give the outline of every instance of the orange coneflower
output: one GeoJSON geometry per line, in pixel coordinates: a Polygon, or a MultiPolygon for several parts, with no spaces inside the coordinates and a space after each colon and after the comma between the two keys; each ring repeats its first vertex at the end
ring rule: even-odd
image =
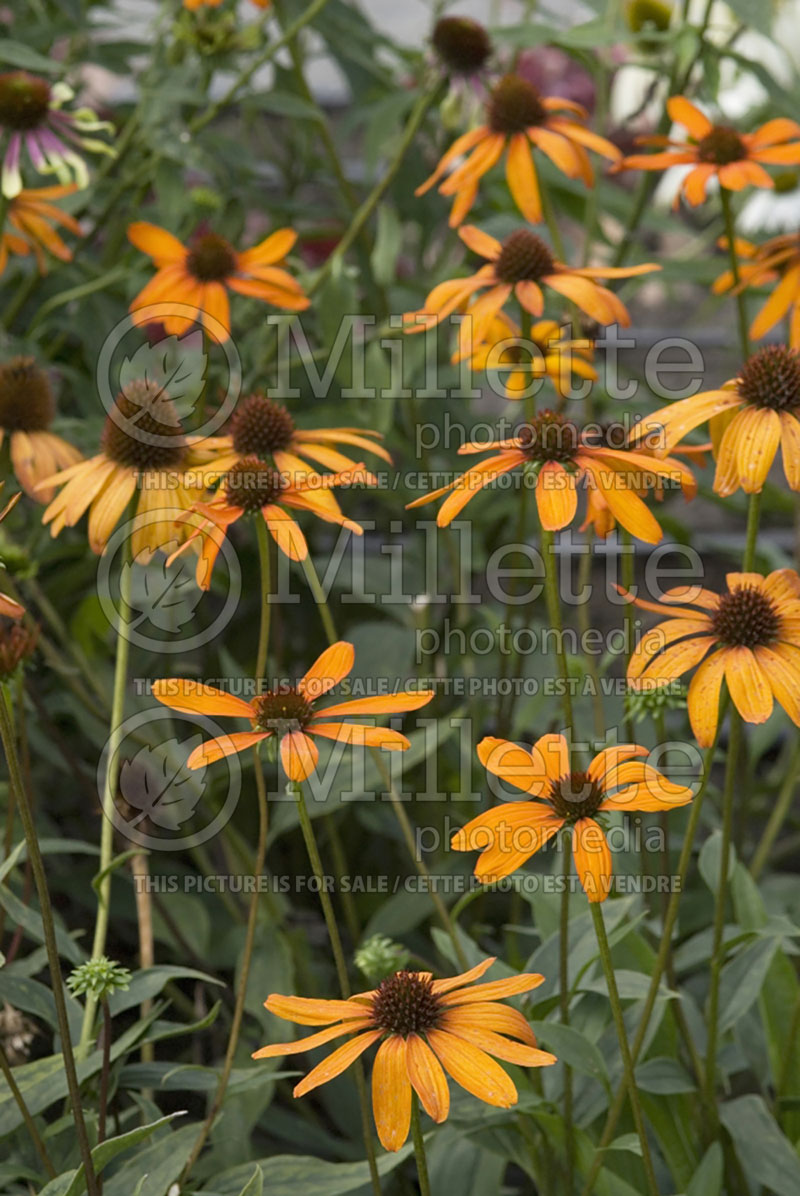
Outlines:
{"type": "MultiPolygon", "coordinates": [[[[25,609],[15,600],[4,593],[0,592],[0,614],[16,620],[21,618],[25,614],[25,609]]],[[[2,522],[20,499],[22,492],[18,492],[11,498],[0,513],[0,524],[2,522]]],[[[0,490],[5,483],[0,481],[0,490]]]]}
{"type": "Polygon", "coordinates": [[[613,811],[663,811],[688,803],[694,796],[689,788],[671,783],[659,770],[635,758],[649,755],[649,749],[631,743],[608,747],[596,755],[585,772],[571,769],[568,741],[560,734],[547,734],[528,750],[506,740],[485,737],[476,750],[485,769],[538,800],[512,800],[478,815],[454,835],[450,847],[460,851],[481,850],[473,873],[483,883],[491,883],[512,874],[564,826],[571,829],[573,854],[578,876],[590,902],[604,901],[611,888],[613,872],[610,849],[595,815],[613,811]]]}
{"type": "Polygon", "coordinates": [[[532,84],[517,75],[510,74],[503,77],[490,92],[485,123],[460,136],[444,155],[433,173],[416,191],[421,196],[445,175],[449,176],[438,187],[441,194],[455,197],[449,220],[451,228],[461,223],[474,203],[481,178],[495,166],[506,150],[506,177],[513,199],[521,212],[532,224],[542,221],[542,205],[531,145],[540,150],[570,179],[580,178],[591,187],[594,175],[586,147],[615,162],[623,156],[618,148],[580,123],[588,118],[587,110],[573,101],[556,97],[542,97],[532,84]],[[468,155],[461,165],[456,164],[464,155],[468,155]]]}
{"type": "Polygon", "coordinates": [[[708,421],[717,459],[714,489],[719,495],[728,496],[740,487],[748,494],[761,490],[780,446],[786,479],[792,490],[800,489],[800,353],[785,346],[776,345],[758,351],[742,366],[738,376],[719,389],[701,393],[675,402],[643,418],[632,430],[631,441],[653,436],[659,437],[659,452],[669,451],[691,430],[708,421]]]}
{"type": "Polygon", "coordinates": [[[474,275],[442,282],[429,293],[422,309],[404,314],[405,331],[411,333],[422,332],[438,324],[449,315],[463,309],[472,326],[472,343],[477,344],[485,339],[488,328],[512,294],[526,311],[538,319],[544,310],[543,284],[575,304],[590,317],[602,324],[619,323],[628,327],[631,319],[623,303],[613,292],[597,284],[596,279],[635,277],[661,268],[655,264],[643,264],[632,267],[571,268],[556,260],[549,246],[529,229],[520,229],[508,236],[502,243],[474,226],[465,226],[458,230],[461,238],[469,248],[488,261],[474,275]],[[471,296],[487,289],[476,301],[471,296]]]}
{"type": "MultiPolygon", "coordinates": [[[[340,472],[356,468],[356,462],[339,451],[335,446],[345,445],[372,453],[391,465],[392,457],[381,444],[382,434],[376,431],[351,427],[312,429],[298,428],[285,406],[260,392],[255,392],[239,401],[231,420],[230,435],[207,442],[213,446],[216,464],[223,469],[230,468],[242,457],[256,457],[263,461],[272,460],[279,471],[289,472],[308,467],[306,458],[325,468],[340,472]]],[[[366,472],[363,479],[374,485],[377,479],[366,472]]]]}
{"type": "Polygon", "coordinates": [[[784,117],[768,121],[753,133],[741,133],[730,125],[715,124],[684,96],[675,96],[668,100],[667,107],[670,118],[686,128],[691,139],[687,142],[677,142],[665,137],[641,138],[643,144],[672,147],[658,153],[626,156],[617,169],[665,170],[673,166],[689,165],[693,167],[683,180],[675,201],[677,207],[682,192],[690,205],[697,206],[705,200],[709,181],[715,177],[720,185],[731,191],[739,191],[749,185],[771,189],[775,183],[763,165],[800,163],[800,142],[790,139],[800,137],[800,124],[784,117]]]}
{"type": "MultiPolygon", "coordinates": [[[[792,348],[800,348],[800,237],[796,232],[772,238],[759,246],[740,238],[735,239],[736,256],[747,260],[739,265],[739,282],[737,287],[731,269],[726,270],[715,280],[712,289],[715,294],[723,294],[733,289],[736,294],[745,289],[777,281],[777,286],[751,324],[748,335],[754,340],[762,339],[784,317],[789,317],[789,343],[792,348]]],[[[728,249],[727,237],[720,240],[721,247],[728,249]]]]}
{"type": "Polygon", "coordinates": [[[200,452],[201,438],[185,435],[173,404],[165,390],[156,383],[140,381],[128,384],[118,396],[102,431],[100,453],[39,482],[39,490],[49,486],[64,486],[45,511],[42,522],[51,524],[51,535],[56,536],[67,526],[74,526],[89,509],[89,544],[94,552],[102,554],[113,530],[138,492],[131,539],[133,558],[142,563],[150,559],[157,549],[175,547],[181,538],[174,523],[204,492],[212,472],[207,464],[207,455],[200,452]]]}
{"type": "Polygon", "coordinates": [[[302,1025],[327,1027],[297,1042],[270,1045],[252,1054],[254,1059],[280,1057],[319,1047],[348,1034],[357,1034],[315,1067],[293,1090],[297,1098],[339,1075],[370,1046],[379,1042],[372,1078],[373,1111],[378,1137],[386,1150],[399,1151],[409,1134],[413,1088],[426,1112],[437,1124],[446,1120],[449,1112],[449,1091],[445,1071],[466,1091],[494,1107],[509,1108],[519,1100],[516,1086],[495,1058],[522,1066],[548,1066],[557,1062],[555,1056],[538,1049],[531,1027],[519,1011],[499,1003],[500,999],[531,991],[545,981],[543,975],[528,973],[469,987],[491,967],[496,959],[490,957],[463,974],[435,981],[429,972],[398,971],[384,979],[376,989],[342,1000],[321,1000],[271,994],[264,1006],[278,1017],[302,1025]]]}
{"type": "Polygon", "coordinates": [[[546,377],[550,378],[558,394],[567,398],[571,391],[573,375],[593,381],[597,380],[597,372],[590,363],[593,355],[593,341],[583,338],[573,338],[566,327],[560,327],[555,320],[539,320],[532,325],[529,337],[522,337],[520,327],[503,311],[491,320],[481,343],[476,343],[471,333],[472,321],[466,319],[460,328],[459,345],[452,358],[454,364],[468,357],[473,371],[500,372],[506,375],[503,387],[506,398],[519,401],[529,392],[533,383],[546,377]]]}
{"type": "MultiPolygon", "coordinates": [[[[260,515],[279,548],[292,560],[301,561],[308,557],[308,548],[303,532],[286,508],[309,511],[326,522],[335,523],[359,535],[363,534],[362,527],[344,515],[330,489],[335,486],[364,482],[368,479],[360,465],[331,476],[310,471],[301,461],[299,469],[281,471],[256,456],[239,458],[230,469],[224,471],[216,496],[207,501],[195,500],[189,510],[180,514],[177,521],[193,529],[168,562],[192,547],[201,538],[196,574],[197,585],[202,589],[209,590],[214,565],[230,526],[248,513],[260,515]]],[[[220,464],[208,465],[208,478],[220,472],[220,464]]]]}
{"type": "MultiPolygon", "coordinates": [[[[604,539],[615,529],[617,521],[604,496],[603,491],[598,488],[588,489],[587,496],[586,518],[579,528],[583,532],[591,525],[595,535],[604,539]]],[[[667,458],[655,458],[652,448],[643,447],[638,451],[652,460],[659,459],[663,465],[669,462],[670,467],[680,472],[681,463],[677,458],[681,457],[699,468],[704,468],[706,455],[712,448],[711,442],[702,444],[686,446],[676,450],[674,456],[667,458]]],[[[697,484],[690,472],[680,476],[681,487],[685,499],[690,500],[696,496],[697,484]]],[[[653,495],[659,502],[664,499],[665,493],[662,480],[658,480],[652,490],[653,495]]],[[[639,493],[643,496],[646,491],[644,489],[639,493]]]]}
{"type": "Polygon", "coordinates": [[[448,485],[415,500],[408,506],[415,507],[449,494],[438,513],[437,524],[442,527],[449,525],[478,491],[504,474],[521,466],[536,471],[535,495],[541,526],[550,531],[561,530],[574,519],[577,508],[577,486],[583,480],[590,489],[599,488],[611,511],[621,524],[635,536],[650,543],[657,543],[662,537],[661,527],[636,492],[665,478],[676,480],[686,487],[695,485],[691,472],[675,459],[657,460],[642,453],[592,443],[594,425],[590,426],[589,443],[575,423],[547,409],[530,422],[522,425],[513,437],[491,443],[465,443],[458,451],[462,454],[491,450],[502,450],[461,475],[448,485]]]}
{"type": "Polygon", "coordinates": [[[43,274],[47,271],[46,251],[62,261],[70,261],[73,253],[53,226],[60,225],[78,236],[82,234],[81,226],[74,217],[50,201],[72,194],[78,190],[77,184],[64,184],[30,190],[24,190],[8,201],[6,217],[10,231],[4,231],[0,237],[0,274],[5,269],[10,252],[19,256],[26,256],[32,251],[36,258],[39,271],[43,274]]]}
{"type": "Polygon", "coordinates": [[[688,711],[694,735],[701,747],[711,746],[717,730],[721,684],[724,677],[732,700],[745,722],[762,723],[769,719],[775,698],[796,725],[800,725],[800,577],[791,569],[780,569],[765,577],[756,573],[728,573],[726,593],[720,595],[700,587],[680,587],[667,592],[662,603],[647,602],[620,590],[636,606],[669,616],[640,640],[629,661],[628,679],[639,688],[658,688],[699,664],[688,690],[688,711]]]}
{"type": "Polygon", "coordinates": [[[397,731],[368,725],[340,722],[340,718],[386,714],[397,714],[415,710],[427,704],[434,695],[432,690],[399,691],[390,695],[365,697],[315,710],[317,700],[327,693],[351,672],[354,662],[353,644],[341,641],[326,649],[296,685],[260,694],[250,702],[193,680],[167,679],[155,682],[152,687],[153,696],[169,707],[183,713],[244,718],[250,721],[252,729],[208,741],[194,750],[187,761],[188,768],[198,769],[223,757],[240,752],[263,740],[277,735],[284,770],[291,780],[301,782],[312,773],[318,763],[318,750],[311,735],[352,745],[381,747],[390,750],[406,750],[410,745],[408,739],[397,731]]]}
{"type": "Polygon", "coordinates": [[[55,414],[55,405],[51,386],[46,372],[37,366],[31,357],[17,357],[0,366],[0,446],[8,435],[12,467],[19,483],[27,494],[38,501],[49,502],[55,493],[54,486],[37,492],[37,486],[56,471],[73,465],[81,460],[81,452],[48,430],[55,414]]]}
{"type": "Polygon", "coordinates": [[[239,252],[223,237],[212,231],[201,231],[187,248],[167,230],[146,222],[136,222],[128,227],[128,237],[135,246],[151,257],[158,270],[154,278],[139,292],[129,307],[135,322],[151,322],[152,315],[137,313],[137,309],[160,303],[174,303],[188,310],[158,318],[168,333],[181,335],[197,317],[205,324],[230,330],[230,311],[226,288],[291,311],[301,311],[308,307],[309,301],[299,283],[285,270],[278,267],[294,246],[298,234],[287,228],[278,230],[250,249],[239,252]]]}

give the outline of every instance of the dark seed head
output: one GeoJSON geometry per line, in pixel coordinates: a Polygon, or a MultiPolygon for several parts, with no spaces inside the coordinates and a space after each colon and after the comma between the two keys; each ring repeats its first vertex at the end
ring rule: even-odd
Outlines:
{"type": "Polygon", "coordinates": [[[280,736],[290,731],[301,730],[309,723],[312,713],[312,703],[295,689],[287,686],[275,692],[266,693],[255,699],[256,713],[254,723],[258,730],[273,731],[280,736]]]}
{"type": "Polygon", "coordinates": [[[585,817],[592,817],[597,811],[605,795],[599,785],[585,773],[580,771],[568,774],[551,784],[549,799],[556,813],[568,821],[573,822],[585,817]]]}
{"type": "Polygon", "coordinates": [[[701,162],[719,166],[723,166],[741,160],[747,156],[746,149],[737,131],[730,126],[715,126],[698,144],[698,157],[701,162]]]}
{"type": "Polygon", "coordinates": [[[48,81],[23,71],[0,74],[0,125],[15,132],[24,132],[36,129],[44,122],[50,108],[51,90],[48,81]]]}
{"type": "Polygon", "coordinates": [[[537,89],[524,79],[516,75],[510,74],[503,77],[491,92],[488,110],[488,123],[492,132],[508,135],[523,132],[530,127],[543,124],[548,116],[537,89]]]}
{"type": "Polygon", "coordinates": [[[541,238],[525,229],[521,229],[509,235],[503,242],[500,255],[495,265],[495,272],[500,281],[507,284],[515,284],[522,281],[539,281],[554,271],[555,260],[548,246],[541,238]]]}
{"type": "Polygon", "coordinates": [[[249,456],[241,458],[224,477],[223,484],[226,499],[229,504],[248,512],[260,511],[264,506],[275,501],[280,495],[284,487],[283,479],[276,469],[256,456],[249,456]]]}
{"type": "Polygon", "coordinates": [[[491,54],[492,47],[489,36],[485,28],[477,22],[467,17],[453,16],[441,18],[436,24],[432,36],[432,43],[439,58],[448,71],[454,74],[473,74],[482,68],[491,54]]]}
{"type": "Polygon", "coordinates": [[[746,401],[753,406],[778,411],[791,411],[800,408],[800,353],[784,345],[774,345],[758,351],[741,368],[737,383],[739,392],[746,401]]]}
{"type": "Polygon", "coordinates": [[[187,447],[186,440],[175,406],[165,391],[156,384],[142,380],[129,383],[115,400],[115,412],[107,417],[101,439],[101,447],[104,454],[119,465],[136,469],[141,472],[180,468],[185,459],[187,447]]]}
{"type": "Polygon", "coordinates": [[[0,366],[0,428],[10,431],[36,432],[45,430],[51,423],[54,413],[54,401],[49,379],[45,371],[38,367],[32,357],[17,357],[0,366]]]}
{"type": "Polygon", "coordinates": [[[443,1010],[439,1000],[432,990],[432,979],[428,974],[409,971],[398,971],[382,981],[372,1001],[372,1018],[377,1027],[389,1033],[406,1037],[412,1034],[421,1034],[436,1027],[443,1010]]]}
{"type": "Polygon", "coordinates": [[[521,448],[532,462],[539,464],[549,461],[567,463],[573,459],[580,442],[580,434],[577,424],[546,408],[533,420],[525,424],[518,430],[517,435],[521,448]]]}
{"type": "Polygon", "coordinates": [[[285,450],[291,444],[295,430],[295,424],[285,407],[260,393],[256,392],[239,401],[231,423],[234,450],[245,456],[254,455],[265,460],[277,450],[285,450]]]}
{"type": "Polygon", "coordinates": [[[772,601],[763,591],[751,586],[740,586],[722,595],[719,606],[712,619],[714,633],[723,645],[731,647],[743,646],[749,648],[769,645],[777,639],[780,631],[780,618],[772,601]]]}
{"type": "Polygon", "coordinates": [[[205,282],[223,281],[234,272],[236,265],[236,254],[229,242],[217,234],[209,231],[196,238],[186,260],[187,269],[198,281],[205,282]]]}

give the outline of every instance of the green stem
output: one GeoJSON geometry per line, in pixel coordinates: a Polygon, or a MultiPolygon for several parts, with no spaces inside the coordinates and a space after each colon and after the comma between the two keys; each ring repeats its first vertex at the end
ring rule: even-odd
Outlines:
{"type": "Polygon", "coordinates": [[[778,796],[750,865],[750,874],[755,882],[759,879],[774,844],[791,809],[798,780],[798,772],[800,768],[800,740],[795,740],[787,770],[778,796]]]}
{"type": "Polygon", "coordinates": [[[330,646],[337,641],[337,634],[331,611],[312,558],[310,552],[303,562],[303,566],[308,585],[319,611],[323,627],[330,646]]]}
{"type": "Polygon", "coordinates": [[[98,1182],[95,1174],[81,1102],[80,1089],[71,1039],[52,910],[47,884],[45,867],[39,845],[28,792],[24,784],[14,738],[12,718],[6,686],[0,684],[0,737],[7,760],[10,782],[15,792],[17,805],[22,823],[38,896],[46,949],[51,976],[54,1002],[61,1041],[63,1059],[79,1151],[85,1172],[87,1196],[99,1196],[98,1182]]]}
{"type": "Polygon", "coordinates": [[[556,655],[563,687],[562,704],[566,736],[571,735],[573,724],[573,712],[568,665],[565,649],[558,574],[554,535],[552,531],[541,528],[541,545],[544,558],[544,576],[545,592],[549,622],[556,633],[556,655]]]}
{"type": "Polygon", "coordinates": [[[733,821],[733,808],[742,735],[742,720],[738,710],[732,708],[730,718],[729,740],[723,798],[722,840],[715,905],[708,1008],[706,1061],[704,1072],[704,1093],[706,1108],[716,1127],[717,1119],[715,1111],[716,1063],[719,1030],[718,1026],[720,982],[725,955],[725,950],[723,941],[729,877],[729,859],[733,821]]]}
{"type": "Polygon", "coordinates": [[[19,1110],[37,1152],[48,1175],[52,1179],[56,1177],[57,1173],[33,1118],[15,1079],[4,1048],[0,1041],[0,1069],[11,1094],[19,1110]]]}
{"type": "MultiPolygon", "coordinates": [[[[241,967],[232,1023],[222,1070],[213,1100],[181,1175],[181,1187],[185,1184],[201,1153],[224,1101],[233,1066],[242,1026],[257,925],[259,889],[259,881],[265,866],[269,818],[267,792],[259,750],[256,745],[253,749],[253,758],[257,797],[259,827],[253,879],[253,891],[250,898],[241,967]]],[[[271,616],[271,580],[269,540],[265,521],[259,517],[256,521],[260,568],[259,577],[261,602],[260,623],[255,672],[256,682],[262,680],[266,670],[271,616]]]]}
{"type": "MultiPolygon", "coordinates": [[[[317,882],[321,906],[329,937],[342,998],[347,999],[351,994],[346,962],[335,914],[327,888],[321,859],[311,819],[308,812],[302,785],[296,782],[290,782],[289,787],[295,799],[299,822],[313,874],[317,882]]],[[[380,1196],[381,1186],[375,1155],[366,1085],[362,1063],[358,1060],[355,1069],[361,1113],[362,1129],[373,1191],[380,1196]]]]}
{"type": "MultiPolygon", "coordinates": [[[[719,724],[713,744],[706,752],[700,787],[692,803],[675,879],[675,883],[666,913],[660,945],[652,971],[651,979],[640,1022],[631,1047],[632,1060],[635,1066],[644,1043],[655,1006],[661,981],[671,950],[672,937],[687,876],[706,791],[710,780],[713,761],[719,735],[719,724]]],[[[608,1113],[581,1196],[594,1196],[596,1179],[602,1165],[605,1151],[611,1142],[625,1102],[626,1086],[624,1079],[618,1087],[608,1113]]],[[[720,713],[720,723],[724,714],[725,702],[720,713]]]]}
{"type": "Polygon", "coordinates": [[[253,750],[259,825],[253,889],[249,904],[246,933],[233,1017],[225,1058],[214,1098],[181,1175],[180,1188],[184,1187],[201,1153],[224,1101],[227,1090],[242,1027],[249,975],[251,967],[257,923],[259,888],[259,880],[263,872],[266,854],[268,823],[268,810],[267,793],[258,748],[254,746],[253,750]]]}
{"type": "MultiPolygon", "coordinates": [[[[112,1034],[112,1024],[110,1010],[107,999],[103,998],[101,1005],[103,1021],[103,1031],[102,1064],[100,1080],[98,1119],[97,1144],[102,1144],[106,1137],[106,1124],[108,1108],[108,1095],[110,1072],[110,1058],[112,1034]]],[[[98,1181],[102,1191],[102,1177],[98,1181]]]]}
{"type": "Polygon", "coordinates": [[[601,904],[597,902],[590,902],[590,906],[602,965],[606,980],[615,1025],[622,1057],[625,1082],[627,1087],[637,1133],[641,1147],[648,1190],[652,1196],[659,1196],[659,1190],[655,1176],[635,1078],[634,1065],[629,1044],[607,936],[605,928],[601,904]]]}
{"type": "MultiPolygon", "coordinates": [[[[632,536],[625,528],[619,527],[619,533],[620,543],[622,547],[621,558],[621,579],[622,585],[626,592],[631,592],[634,581],[634,553],[632,536]]],[[[634,648],[634,611],[631,603],[626,601],[623,612],[624,640],[627,648],[626,657],[626,667],[634,648]]],[[[635,734],[630,706],[626,701],[625,706],[625,734],[628,742],[635,742],[635,734]]]]}
{"type": "Polygon", "coordinates": [[[744,572],[750,572],[754,568],[760,519],[761,491],[750,494],[749,498],[746,540],[742,568],[744,572]]]}
{"type": "Polygon", "coordinates": [[[245,69],[237,77],[221,98],[213,103],[202,113],[189,123],[188,130],[191,134],[195,134],[212,122],[221,111],[234,101],[238,93],[263,66],[274,58],[281,49],[291,44],[301,29],[313,20],[327,4],[327,0],[314,0],[307,9],[290,25],[286,28],[281,36],[273,42],[245,69]]]}
{"type": "MultiPolygon", "coordinates": [[[[569,1009],[570,1001],[569,978],[569,913],[570,905],[571,853],[566,838],[561,838],[563,886],[560,905],[559,938],[559,999],[560,1017],[562,1025],[569,1025],[570,1018],[569,1009]]],[[[564,1105],[567,1193],[574,1193],[575,1142],[573,1110],[572,1068],[564,1062],[563,1084],[564,1088],[564,1105]]]]}
{"type": "Polygon", "coordinates": [[[419,1184],[420,1196],[431,1196],[431,1191],[423,1136],[420,1122],[419,1103],[416,1093],[412,1092],[411,1105],[411,1129],[419,1184]]]}
{"type": "MultiPolygon", "coordinates": [[[[130,647],[127,625],[130,614],[132,572],[131,563],[131,537],[126,535],[121,555],[119,586],[119,626],[117,631],[116,654],[107,760],[102,801],[102,816],[99,873],[102,877],[98,890],[98,904],[91,955],[96,959],[104,954],[110,914],[111,876],[110,866],[113,858],[114,808],[120,769],[121,727],[123,721],[130,647]]],[[[97,1003],[93,995],[88,993],[86,1002],[78,1051],[81,1056],[87,1051],[93,1030],[97,1003]]]]}
{"type": "Polygon", "coordinates": [[[731,202],[731,192],[725,187],[720,185],[720,195],[722,211],[734,285],[734,291],[736,302],[739,337],[743,363],[746,362],[750,354],[748,321],[745,295],[739,287],[740,281],[740,273],[735,241],[735,224],[731,202]]]}

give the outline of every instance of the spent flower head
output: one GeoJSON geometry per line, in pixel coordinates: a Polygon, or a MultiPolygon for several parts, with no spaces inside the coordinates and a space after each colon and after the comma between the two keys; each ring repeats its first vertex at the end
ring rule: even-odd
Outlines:
{"type": "Polygon", "coordinates": [[[131,979],[131,972],[119,963],[104,956],[100,956],[89,960],[85,963],[73,969],[66,983],[74,996],[90,994],[98,1000],[103,1001],[118,991],[126,991],[129,987],[131,979]]]}
{"type": "Polygon", "coordinates": [[[406,948],[385,936],[373,935],[360,946],[355,953],[354,959],[357,967],[371,984],[377,985],[389,975],[406,968],[410,959],[410,954],[406,948]]]}

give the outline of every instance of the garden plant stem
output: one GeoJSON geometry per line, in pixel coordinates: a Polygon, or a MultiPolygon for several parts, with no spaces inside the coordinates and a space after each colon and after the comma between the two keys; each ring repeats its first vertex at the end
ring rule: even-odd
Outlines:
{"type": "Polygon", "coordinates": [[[728,249],[734,285],[734,293],[736,302],[739,338],[743,363],[747,360],[750,354],[748,322],[745,295],[739,288],[740,280],[740,272],[736,247],[735,223],[731,203],[731,194],[726,187],[720,185],[720,196],[726,237],[728,241],[728,249]]]}
{"type": "Polygon", "coordinates": [[[416,1093],[412,1091],[411,1106],[411,1128],[419,1185],[420,1196],[431,1196],[431,1191],[423,1135],[421,1127],[419,1111],[419,1102],[416,1093]]]}
{"type": "MultiPolygon", "coordinates": [[[[569,923],[571,860],[570,844],[565,835],[561,839],[563,888],[561,894],[559,928],[559,1007],[561,1024],[568,1026],[570,1019],[569,1009],[570,1001],[569,978],[569,923]]],[[[565,1062],[563,1066],[565,1141],[566,1157],[567,1193],[574,1193],[575,1142],[573,1112],[572,1068],[565,1062]]]]}
{"type": "Polygon", "coordinates": [[[44,864],[39,845],[28,793],[24,783],[15,744],[12,719],[6,685],[0,685],[0,735],[7,761],[11,785],[15,791],[16,801],[22,823],[38,896],[46,949],[53,987],[53,995],[62,1047],[63,1060],[79,1151],[85,1172],[87,1196],[99,1196],[98,1180],[95,1174],[80,1095],[80,1088],[72,1045],[53,917],[44,864]]]}
{"type": "MultiPolygon", "coordinates": [[[[347,970],[347,966],[335,913],[325,882],[325,875],[311,819],[309,815],[302,786],[299,782],[289,782],[289,788],[294,796],[300,826],[313,874],[317,882],[320,901],[334,960],[341,996],[345,1000],[351,996],[351,990],[347,970]]],[[[357,1059],[354,1069],[358,1091],[364,1140],[373,1191],[380,1196],[381,1188],[375,1154],[366,1084],[362,1061],[357,1059]]]]}
{"type": "MultiPolygon", "coordinates": [[[[244,945],[233,1017],[224,1062],[212,1103],[182,1173],[181,1184],[186,1182],[201,1153],[224,1101],[231,1075],[242,1026],[258,918],[259,879],[263,873],[266,855],[269,815],[266,785],[258,745],[253,748],[253,760],[258,810],[258,836],[254,870],[255,881],[249,903],[244,945]]],[[[269,538],[265,521],[259,515],[256,520],[256,536],[259,550],[260,620],[255,675],[257,683],[263,679],[267,661],[271,615],[271,574],[269,538]]]]}
{"type": "Polygon", "coordinates": [[[612,958],[605,927],[601,902],[590,902],[590,906],[602,965],[608,989],[609,997],[623,1061],[624,1076],[638,1137],[640,1143],[648,1190],[651,1196],[660,1196],[654,1172],[641,1108],[631,1052],[626,1031],[621,1003],[617,986],[612,958]]]}
{"type": "MultiPolygon", "coordinates": [[[[113,857],[114,815],[120,768],[121,730],[124,714],[130,646],[127,626],[130,614],[132,573],[131,536],[126,533],[122,547],[119,580],[119,605],[115,665],[105,777],[102,800],[102,813],[97,914],[91,956],[95,959],[104,955],[110,914],[111,878],[111,866],[113,857]]],[[[86,1053],[93,1031],[97,1002],[93,994],[87,993],[86,1002],[78,1051],[81,1056],[86,1053]]]]}
{"type": "Polygon", "coordinates": [[[48,1175],[52,1179],[56,1177],[57,1173],[29,1109],[18,1086],[4,1048],[0,1041],[0,1071],[19,1110],[35,1148],[48,1175]]]}
{"type": "MultiPolygon", "coordinates": [[[[700,786],[690,808],[689,818],[675,876],[675,883],[666,913],[660,945],[653,967],[652,975],[641,1018],[631,1046],[631,1057],[635,1067],[644,1043],[655,1006],[661,981],[671,950],[672,935],[677,919],[684,886],[692,856],[694,841],[699,825],[705,794],[710,780],[713,761],[719,736],[719,725],[714,741],[706,753],[700,786]]],[[[626,1099],[626,1085],[623,1079],[618,1087],[608,1113],[581,1196],[594,1196],[595,1182],[603,1162],[604,1153],[611,1142],[626,1099]]],[[[720,723],[724,715],[726,703],[724,699],[720,714],[720,723]]]]}

